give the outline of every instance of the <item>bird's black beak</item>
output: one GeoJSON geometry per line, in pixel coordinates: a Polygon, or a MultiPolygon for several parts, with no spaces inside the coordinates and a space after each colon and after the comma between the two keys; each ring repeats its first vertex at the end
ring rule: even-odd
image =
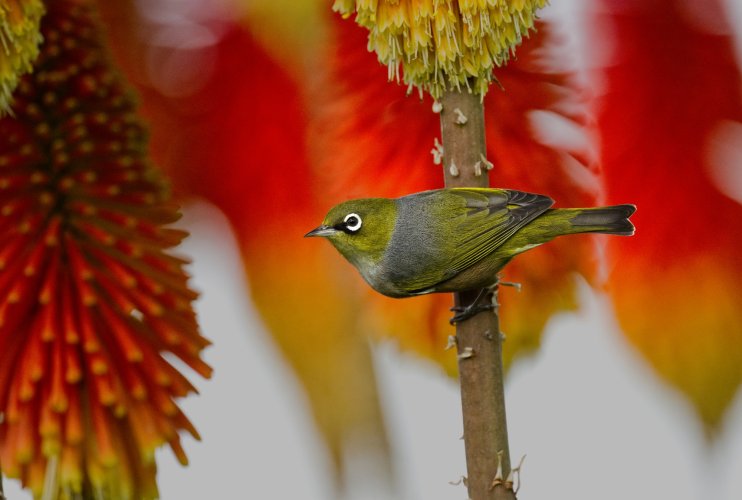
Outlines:
{"type": "Polygon", "coordinates": [[[322,225],[305,234],[304,237],[326,237],[334,234],[338,232],[338,230],[330,226],[322,225]]]}

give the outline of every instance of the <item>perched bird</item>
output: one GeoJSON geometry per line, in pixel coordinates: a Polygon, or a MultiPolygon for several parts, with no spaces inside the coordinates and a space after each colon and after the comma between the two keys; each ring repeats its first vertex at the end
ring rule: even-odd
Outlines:
{"type": "MultiPolygon", "coordinates": [[[[560,235],[589,232],[632,236],[635,227],[628,219],[636,210],[634,204],[592,208],[551,209],[554,200],[546,196],[513,190],[488,188],[448,188],[417,193],[394,199],[376,198],[350,200],[336,205],[328,212],[321,225],[305,235],[326,237],[348,261],[355,266],[368,284],[379,293],[397,298],[440,292],[457,292],[491,287],[497,283],[497,273],[516,255],[547,242],[560,235]]],[[[480,308],[474,308],[453,319],[460,322],[478,312],[480,308]]]]}

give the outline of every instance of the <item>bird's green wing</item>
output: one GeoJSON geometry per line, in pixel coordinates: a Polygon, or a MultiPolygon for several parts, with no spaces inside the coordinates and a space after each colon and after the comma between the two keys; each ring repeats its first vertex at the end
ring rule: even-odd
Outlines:
{"type": "MultiPolygon", "coordinates": [[[[448,225],[451,229],[440,236],[447,241],[430,242],[437,246],[442,246],[455,250],[446,253],[446,257],[440,260],[431,256],[428,261],[438,261],[438,265],[428,266],[426,270],[420,270],[405,279],[405,288],[413,293],[426,293],[436,285],[449,279],[478,262],[493,252],[517,231],[548,209],[553,203],[553,199],[541,195],[512,190],[484,188],[452,188],[444,190],[445,196],[432,198],[430,210],[445,214],[452,219],[448,225]]],[[[441,253],[435,252],[439,258],[441,253]]]]}
{"type": "Polygon", "coordinates": [[[554,203],[551,198],[541,195],[513,190],[478,188],[454,188],[449,190],[454,197],[461,198],[454,204],[460,208],[452,213],[455,219],[454,230],[450,236],[455,240],[457,250],[448,266],[449,273],[453,276],[473,265],[494,251],[516,232],[551,207],[554,203]]]}
{"type": "Polygon", "coordinates": [[[400,204],[401,216],[386,257],[387,279],[411,295],[430,293],[437,285],[450,279],[492,253],[517,231],[548,209],[554,203],[550,198],[540,195],[511,190],[484,188],[450,188],[412,195],[400,204]],[[414,233],[416,238],[407,238],[403,236],[414,233]],[[430,220],[440,221],[431,225],[430,220]]]}

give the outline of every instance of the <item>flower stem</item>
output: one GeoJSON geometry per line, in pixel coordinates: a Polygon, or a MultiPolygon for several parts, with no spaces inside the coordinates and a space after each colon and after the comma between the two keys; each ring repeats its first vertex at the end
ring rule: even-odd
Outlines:
{"type": "MultiPolygon", "coordinates": [[[[467,487],[470,500],[494,500],[515,499],[515,493],[503,484],[510,471],[510,463],[504,399],[504,375],[502,359],[502,342],[496,310],[483,312],[457,325],[456,331],[467,469],[467,487]],[[498,484],[496,478],[499,464],[503,475],[498,484]]],[[[484,111],[480,96],[466,92],[446,91],[442,97],[441,125],[445,187],[489,187],[488,175],[484,160],[486,155],[484,111]]],[[[472,303],[478,295],[478,290],[454,294],[455,306],[465,306],[472,303]]]]}

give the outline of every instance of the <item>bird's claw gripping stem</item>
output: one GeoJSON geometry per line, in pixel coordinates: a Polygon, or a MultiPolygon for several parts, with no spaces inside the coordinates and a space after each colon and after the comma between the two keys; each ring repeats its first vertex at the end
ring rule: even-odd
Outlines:
{"type": "Polygon", "coordinates": [[[452,307],[450,310],[456,313],[449,321],[451,326],[464,321],[484,311],[492,310],[496,307],[491,302],[485,303],[480,303],[477,301],[465,307],[459,306],[452,307]]]}
{"type": "Polygon", "coordinates": [[[473,302],[467,306],[455,306],[449,309],[456,313],[449,321],[451,326],[469,319],[483,311],[495,310],[498,306],[496,296],[498,282],[495,282],[492,286],[481,289],[479,293],[473,302]],[[490,300],[483,300],[487,298],[490,300]]]}

